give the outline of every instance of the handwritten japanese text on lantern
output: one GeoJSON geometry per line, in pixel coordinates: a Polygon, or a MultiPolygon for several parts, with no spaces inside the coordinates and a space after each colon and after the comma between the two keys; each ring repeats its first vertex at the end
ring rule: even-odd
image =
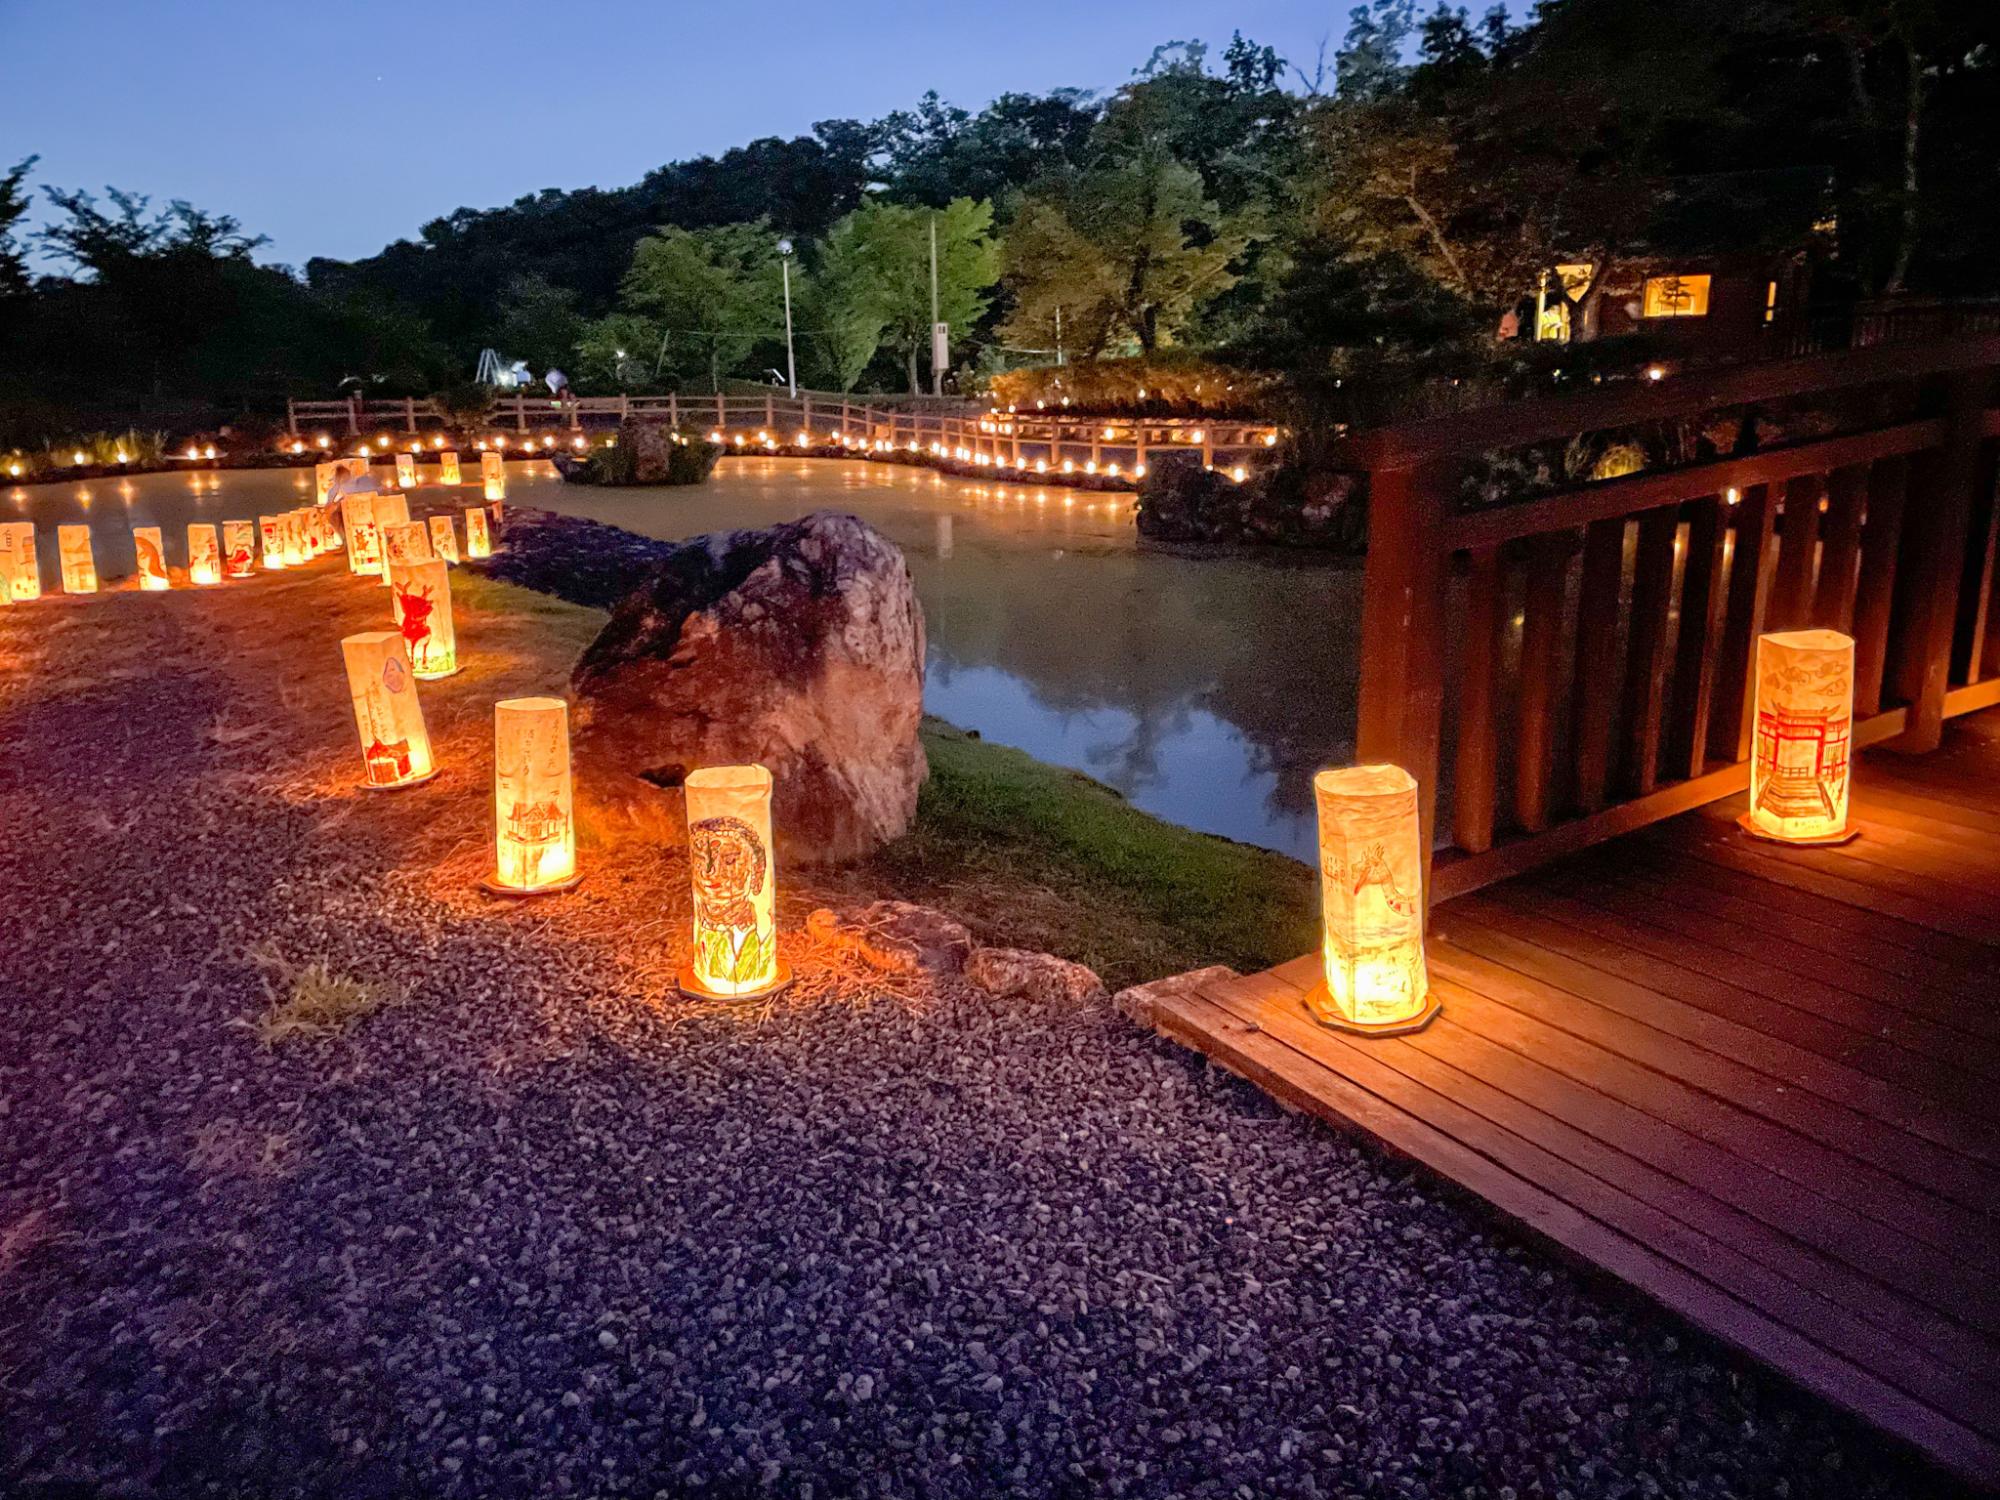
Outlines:
{"type": "Polygon", "coordinates": [[[351,574],[367,576],[379,574],[382,568],[380,534],[375,512],[378,497],[372,494],[352,494],[344,498],[342,505],[347,543],[347,551],[351,574]]]}
{"type": "Polygon", "coordinates": [[[67,524],[58,526],[58,551],[63,592],[71,594],[90,594],[98,591],[99,581],[95,565],[90,528],[83,524],[67,524]]]}
{"type": "Polygon", "coordinates": [[[489,450],[481,454],[481,469],[485,498],[489,500],[505,499],[506,494],[506,477],[503,457],[497,452],[489,450]]]}
{"type": "Polygon", "coordinates": [[[141,589],[147,591],[165,591],[171,586],[166,564],[161,531],[156,527],[135,527],[132,533],[134,544],[138,578],[141,589]]]}
{"type": "Polygon", "coordinates": [[[1854,641],[1832,630],[1803,630],[1762,635],[1757,642],[1755,731],[1752,755],[1750,806],[1743,825],[1758,836],[1789,842],[1832,842],[1846,839],[1853,733],[1854,641]]]}
{"type": "Polygon", "coordinates": [[[42,592],[34,526],[31,522],[0,523],[0,588],[10,602],[28,602],[39,599],[42,592]]]}
{"type": "Polygon", "coordinates": [[[491,884],[495,889],[523,893],[566,886],[575,878],[576,864],[566,703],[554,697],[503,700],[495,705],[495,776],[496,874],[491,884]]]}
{"type": "Polygon", "coordinates": [[[454,565],[460,561],[454,518],[448,514],[431,515],[428,520],[432,549],[435,556],[454,565]]]}
{"type": "Polygon", "coordinates": [[[422,681],[449,677],[458,670],[448,571],[442,560],[425,559],[407,563],[390,563],[388,572],[397,626],[406,646],[414,673],[422,681]]]}
{"type": "Polygon", "coordinates": [[[216,527],[209,523],[193,523],[188,528],[189,581],[192,585],[203,586],[219,584],[222,580],[221,556],[216,527]]]}
{"type": "Polygon", "coordinates": [[[778,960],[774,915],[775,884],[770,825],[772,774],[761,765],[702,768],[688,774],[684,782],[694,913],[692,959],[681,986],[694,994],[734,997],[756,996],[777,987],[785,978],[778,960]]]}
{"type": "Polygon", "coordinates": [[[455,451],[447,450],[439,453],[440,473],[440,484],[454,486],[462,484],[459,456],[455,451]]]}
{"type": "Polygon", "coordinates": [[[382,548],[385,565],[385,582],[389,570],[429,559],[431,555],[427,529],[421,523],[405,522],[385,524],[381,527],[382,548]]]}
{"type": "Polygon", "coordinates": [[[1320,771],[1313,780],[1318,813],[1323,923],[1323,987],[1315,989],[1307,1003],[1322,1022],[1356,1028],[1396,1026],[1422,1018],[1431,1004],[1423,946],[1424,912],[1423,867],[1416,781],[1394,765],[1364,765],[1320,771]]]}
{"type": "Polygon", "coordinates": [[[270,570],[283,569],[286,565],[282,534],[282,519],[275,516],[260,516],[257,523],[262,549],[262,561],[264,568],[270,570]]]}
{"type": "Polygon", "coordinates": [[[483,559],[491,556],[491,545],[487,514],[483,507],[470,507],[465,510],[466,532],[466,545],[465,554],[468,559],[483,559]]]}
{"type": "Polygon", "coordinates": [[[372,788],[404,786],[429,777],[434,769],[431,749],[404,640],[399,633],[383,631],[344,637],[341,645],[364,763],[364,780],[372,788]]]}

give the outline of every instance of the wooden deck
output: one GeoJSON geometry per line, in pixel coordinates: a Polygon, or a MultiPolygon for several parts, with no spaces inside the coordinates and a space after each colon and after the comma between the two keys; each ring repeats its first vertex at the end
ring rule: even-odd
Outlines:
{"type": "Polygon", "coordinates": [[[1862,837],[1846,847],[1792,850],[1746,839],[1734,825],[1738,796],[1440,906],[1433,915],[1430,966],[1444,1014],[1424,1033],[1364,1041],[1314,1025],[1300,1005],[1318,958],[1160,998],[1153,1023],[1292,1105],[1368,1134],[1478,1193],[1507,1215],[1814,1391],[1977,1481],[2000,1482],[2000,713],[1954,720],[1940,752],[1918,759],[1864,755],[1853,802],[1862,837]]]}

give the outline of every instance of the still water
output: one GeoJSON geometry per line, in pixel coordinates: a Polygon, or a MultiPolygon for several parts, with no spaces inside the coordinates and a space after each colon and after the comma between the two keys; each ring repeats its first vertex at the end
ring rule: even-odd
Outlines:
{"type": "MultiPolygon", "coordinates": [[[[598,490],[564,484],[546,463],[510,463],[509,503],[545,507],[668,539],[773,523],[831,507],[866,519],[905,551],[925,610],[929,644],[926,708],[943,719],[1109,783],[1143,809],[1185,825],[1311,859],[1311,771],[1352,754],[1360,571],[1304,553],[1164,551],[1139,544],[1127,497],[949,478],[914,469],[820,460],[728,457],[709,484],[695,488],[598,490]]],[[[171,563],[183,565],[187,522],[252,516],[296,505],[310,493],[310,472],[181,473],[8,491],[0,518],[36,521],[46,584],[56,580],[55,525],[90,521],[101,573],[108,579],[132,570],[131,525],[162,525],[171,563]]]]}

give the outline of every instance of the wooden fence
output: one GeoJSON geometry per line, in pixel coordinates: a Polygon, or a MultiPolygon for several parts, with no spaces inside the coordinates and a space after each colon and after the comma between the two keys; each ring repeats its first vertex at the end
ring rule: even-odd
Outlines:
{"type": "MultiPolygon", "coordinates": [[[[787,448],[885,443],[897,449],[941,452],[970,462],[1025,469],[1050,468],[1140,474],[1156,455],[1167,450],[1198,454],[1206,467],[1237,468],[1278,442],[1274,426],[1241,420],[1090,418],[1001,412],[974,402],[927,401],[906,406],[804,390],[796,397],[774,388],[747,394],[579,397],[561,399],[517,393],[499,400],[483,425],[522,433],[613,425],[631,416],[645,416],[719,436],[730,445],[787,448]]],[[[350,438],[394,431],[407,435],[455,424],[428,399],[405,398],[385,401],[288,401],[288,429],[295,438],[314,426],[343,429],[350,438]]]]}
{"type": "Polygon", "coordinates": [[[1492,409],[1359,435],[1345,444],[1345,461],[1369,473],[1370,545],[1366,567],[1357,748],[1360,759],[1396,761],[1416,775],[1437,864],[1428,889],[1437,900],[1746,787],[1753,708],[1752,652],[1760,632],[1814,625],[1846,631],[1857,639],[1856,748],[1883,741],[1916,752],[1937,746],[1944,717],[2000,702],[2000,610],[1993,606],[1996,537],[1994,372],[2000,368],[2000,337],[1982,336],[1805,358],[1492,409]],[[1893,417],[1743,456],[1606,480],[1519,503],[1468,509],[1459,504],[1466,464],[1484,452],[1796,397],[1893,417]]]}

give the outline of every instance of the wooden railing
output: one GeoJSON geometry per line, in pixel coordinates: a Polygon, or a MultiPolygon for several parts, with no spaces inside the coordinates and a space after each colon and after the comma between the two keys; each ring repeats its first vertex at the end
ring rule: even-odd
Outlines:
{"type": "Polygon", "coordinates": [[[2000,702],[2000,609],[1995,608],[1995,383],[2000,337],[1976,337],[1799,359],[1498,408],[1360,435],[1345,444],[1345,460],[1369,473],[1370,535],[1365,578],[1357,755],[1404,765],[1418,778],[1438,900],[1746,787],[1754,694],[1751,665],[1759,633],[1814,625],[1850,632],[1857,642],[1856,748],[1882,742],[1917,753],[1938,746],[1945,717],[2000,702]],[[1857,418],[1831,436],[1671,470],[1638,473],[1516,503],[1466,509],[1458,498],[1467,463],[1484,452],[1797,398],[1855,413],[1895,412],[1886,422],[1857,418]]]}
{"type": "MultiPolygon", "coordinates": [[[[802,432],[812,448],[848,441],[965,455],[967,461],[1034,471],[1038,466],[1137,475],[1162,451],[1197,453],[1204,465],[1233,470],[1277,444],[1276,428],[1235,418],[1214,422],[1195,417],[1172,419],[1093,418],[999,412],[976,402],[930,399],[907,408],[838,394],[803,391],[796,397],[771,387],[754,393],[556,398],[519,393],[499,398],[484,425],[523,433],[556,429],[577,431],[642,415],[701,432],[716,432],[731,446],[793,448],[802,432]]],[[[295,438],[317,424],[342,428],[349,437],[393,430],[406,435],[454,423],[428,399],[358,400],[288,403],[288,429],[295,438]]]]}

